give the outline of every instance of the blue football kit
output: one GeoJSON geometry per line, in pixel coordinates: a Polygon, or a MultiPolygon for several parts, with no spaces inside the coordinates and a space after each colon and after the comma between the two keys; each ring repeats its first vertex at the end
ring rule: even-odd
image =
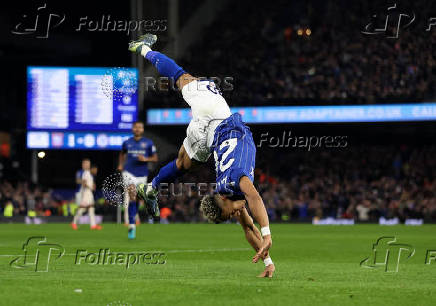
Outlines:
{"type": "Polygon", "coordinates": [[[156,153],[156,149],[153,143],[150,139],[143,137],[137,141],[133,136],[124,142],[122,146],[122,151],[127,154],[127,158],[124,166],[124,170],[136,177],[143,177],[148,176],[148,162],[143,162],[138,160],[138,155],[143,155],[146,157],[150,157],[156,153]]]}
{"type": "MultiPolygon", "coordinates": [[[[127,185],[133,184],[136,185],[142,183],[146,183],[147,177],[149,173],[148,166],[148,162],[143,162],[138,160],[138,155],[143,155],[146,157],[151,157],[156,153],[156,149],[153,143],[150,139],[143,137],[136,141],[133,136],[125,141],[122,145],[122,152],[128,155],[127,156],[124,166],[123,178],[125,179],[127,185]]],[[[136,201],[131,201],[128,206],[128,217],[130,225],[134,225],[138,207],[136,201]]],[[[126,192],[125,202],[129,200],[126,192]]]]}
{"type": "Polygon", "coordinates": [[[214,139],[212,147],[215,161],[216,175],[216,192],[234,199],[241,199],[245,196],[240,189],[239,182],[241,177],[246,176],[252,181],[254,180],[254,175],[256,148],[250,129],[244,124],[239,113],[235,113],[220,123],[216,129],[214,135],[214,139]]]}

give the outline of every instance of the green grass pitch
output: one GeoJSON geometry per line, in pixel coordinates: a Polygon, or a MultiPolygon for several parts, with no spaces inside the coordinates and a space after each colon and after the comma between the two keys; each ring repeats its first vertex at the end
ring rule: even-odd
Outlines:
{"type": "Polygon", "coordinates": [[[202,224],[140,225],[137,230],[137,239],[131,242],[127,238],[127,229],[122,225],[106,224],[102,231],[90,231],[88,226],[83,225],[75,232],[66,224],[31,225],[11,224],[0,224],[0,305],[338,305],[434,305],[436,301],[436,262],[425,264],[427,250],[436,250],[436,226],[392,226],[362,225],[350,226],[270,225],[273,236],[272,258],[276,265],[276,272],[273,279],[260,279],[255,276],[263,270],[263,263],[252,264],[251,259],[254,254],[245,240],[240,226],[235,224],[212,225],[202,224]],[[372,246],[380,236],[395,236],[398,243],[412,245],[416,252],[409,260],[401,257],[398,272],[385,272],[382,267],[372,269],[359,266],[360,262],[372,254],[372,246]],[[31,236],[45,236],[48,243],[58,244],[65,248],[64,256],[49,263],[47,272],[35,272],[33,266],[18,268],[9,264],[18,255],[23,255],[22,245],[31,236]],[[90,253],[109,248],[112,253],[161,251],[166,253],[166,264],[133,264],[127,269],[123,264],[74,264],[76,250],[85,250],[90,253]]]}

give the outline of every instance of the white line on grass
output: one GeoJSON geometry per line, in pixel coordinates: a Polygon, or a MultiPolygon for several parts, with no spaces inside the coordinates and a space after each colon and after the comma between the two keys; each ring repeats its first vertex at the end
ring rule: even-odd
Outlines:
{"type": "MultiPolygon", "coordinates": [[[[252,250],[249,248],[221,248],[219,249],[194,249],[188,250],[190,249],[183,250],[185,249],[177,250],[165,250],[143,251],[115,251],[111,250],[112,252],[117,253],[131,253],[135,254],[137,253],[141,254],[146,253],[155,253],[159,252],[164,253],[197,253],[218,252],[230,252],[245,251],[252,250]]],[[[10,257],[14,256],[15,257],[24,256],[24,254],[15,255],[7,254],[1,254],[0,257],[10,257]]],[[[63,255],[64,256],[74,256],[77,254],[75,253],[68,253],[63,255]]],[[[103,249],[109,249],[110,251],[110,248],[100,248],[103,249]]],[[[97,253],[100,249],[96,251],[97,253]]]]}

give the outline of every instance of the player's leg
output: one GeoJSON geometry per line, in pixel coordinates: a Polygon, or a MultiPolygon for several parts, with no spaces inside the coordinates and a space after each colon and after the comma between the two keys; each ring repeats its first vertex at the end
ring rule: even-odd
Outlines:
{"type": "Polygon", "coordinates": [[[156,196],[159,190],[159,186],[163,183],[171,183],[179,177],[183,175],[186,171],[190,169],[193,163],[189,157],[183,145],[182,145],[179,151],[176,159],[170,162],[159,170],[159,172],[148,186],[148,189],[146,184],[140,184],[137,188],[138,197],[145,200],[151,196],[156,196]]]}
{"type": "Polygon", "coordinates": [[[128,215],[129,223],[129,228],[132,227],[134,227],[136,224],[135,220],[136,218],[137,210],[137,206],[136,202],[133,201],[129,203],[128,215]]]}
{"type": "Polygon", "coordinates": [[[161,183],[170,183],[179,177],[183,175],[186,171],[190,169],[192,165],[192,162],[187,153],[183,145],[182,145],[178,153],[177,158],[161,168],[157,176],[153,179],[151,184],[153,188],[157,190],[161,183]]]}
{"type": "Polygon", "coordinates": [[[124,218],[124,224],[127,226],[129,223],[129,217],[128,213],[129,203],[130,201],[128,192],[126,192],[124,193],[124,197],[123,206],[124,210],[123,214],[124,218]]]}
{"type": "Polygon", "coordinates": [[[174,60],[159,52],[150,50],[152,46],[157,40],[157,36],[152,34],[145,34],[135,41],[132,41],[129,45],[129,50],[140,54],[146,58],[158,71],[161,75],[169,78],[175,81],[179,89],[183,89],[183,86],[196,79],[187,73],[185,72],[183,68],[176,64],[174,60]]]}
{"type": "Polygon", "coordinates": [[[128,210],[128,223],[129,221],[128,230],[128,239],[135,239],[136,237],[136,227],[135,218],[137,211],[137,203],[136,201],[132,201],[129,203],[128,210]]]}
{"type": "Polygon", "coordinates": [[[74,215],[73,221],[71,225],[73,229],[77,230],[77,222],[78,220],[83,214],[86,210],[85,208],[79,207],[76,212],[75,217],[74,215]]]}
{"type": "Polygon", "coordinates": [[[130,179],[131,184],[127,187],[127,191],[126,193],[128,201],[128,205],[126,210],[125,208],[125,213],[127,214],[128,230],[128,238],[131,239],[135,239],[136,237],[136,224],[135,219],[137,212],[137,207],[138,207],[136,199],[136,188],[137,178],[132,176],[130,179]]]}
{"type": "Polygon", "coordinates": [[[101,230],[102,227],[101,226],[96,224],[95,217],[95,209],[94,205],[91,205],[88,209],[89,219],[90,217],[90,226],[92,230],[101,230]]]}
{"type": "MultiPolygon", "coordinates": [[[[141,223],[141,220],[139,212],[141,205],[145,204],[145,202],[141,199],[136,198],[136,190],[136,186],[135,187],[133,190],[132,188],[132,198],[134,198],[137,205],[137,210],[135,218],[135,224],[138,225],[141,223]]],[[[145,177],[141,177],[137,178],[137,180],[136,185],[138,185],[139,184],[143,184],[147,185],[148,181],[148,176],[143,176],[145,177]]],[[[148,224],[153,224],[154,222],[153,216],[149,215],[146,216],[148,224]]]]}
{"type": "Polygon", "coordinates": [[[198,164],[200,164],[191,158],[184,145],[182,145],[179,151],[177,158],[166,165],[160,169],[158,175],[154,178],[150,184],[139,184],[136,191],[138,198],[144,200],[147,208],[148,214],[156,218],[160,216],[159,208],[158,203],[158,196],[159,188],[163,182],[167,184],[174,182],[177,178],[181,176],[187,171],[198,164]]]}
{"type": "Polygon", "coordinates": [[[135,223],[133,221],[133,226],[130,220],[130,213],[136,213],[136,192],[132,192],[136,190],[136,183],[137,185],[136,178],[132,174],[127,171],[123,171],[122,176],[123,180],[123,184],[126,188],[124,194],[123,202],[124,212],[124,224],[129,227],[129,231],[128,235],[130,239],[132,235],[135,236],[135,235],[131,233],[131,229],[135,227],[135,223]]]}

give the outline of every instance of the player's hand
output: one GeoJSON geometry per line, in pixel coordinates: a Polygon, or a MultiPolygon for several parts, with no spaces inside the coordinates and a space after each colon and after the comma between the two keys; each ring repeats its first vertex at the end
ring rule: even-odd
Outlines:
{"type": "Polygon", "coordinates": [[[256,277],[264,278],[265,277],[272,278],[275,271],[275,267],[274,264],[272,264],[267,266],[266,266],[264,271],[256,277]]]}
{"type": "Polygon", "coordinates": [[[263,258],[265,257],[265,253],[267,253],[270,248],[272,244],[272,242],[271,235],[267,235],[263,237],[262,247],[261,247],[253,258],[252,261],[253,263],[257,263],[259,259],[263,258]]]}
{"type": "Polygon", "coordinates": [[[144,156],[144,155],[138,154],[137,157],[138,161],[145,162],[149,160],[144,156]]]}

